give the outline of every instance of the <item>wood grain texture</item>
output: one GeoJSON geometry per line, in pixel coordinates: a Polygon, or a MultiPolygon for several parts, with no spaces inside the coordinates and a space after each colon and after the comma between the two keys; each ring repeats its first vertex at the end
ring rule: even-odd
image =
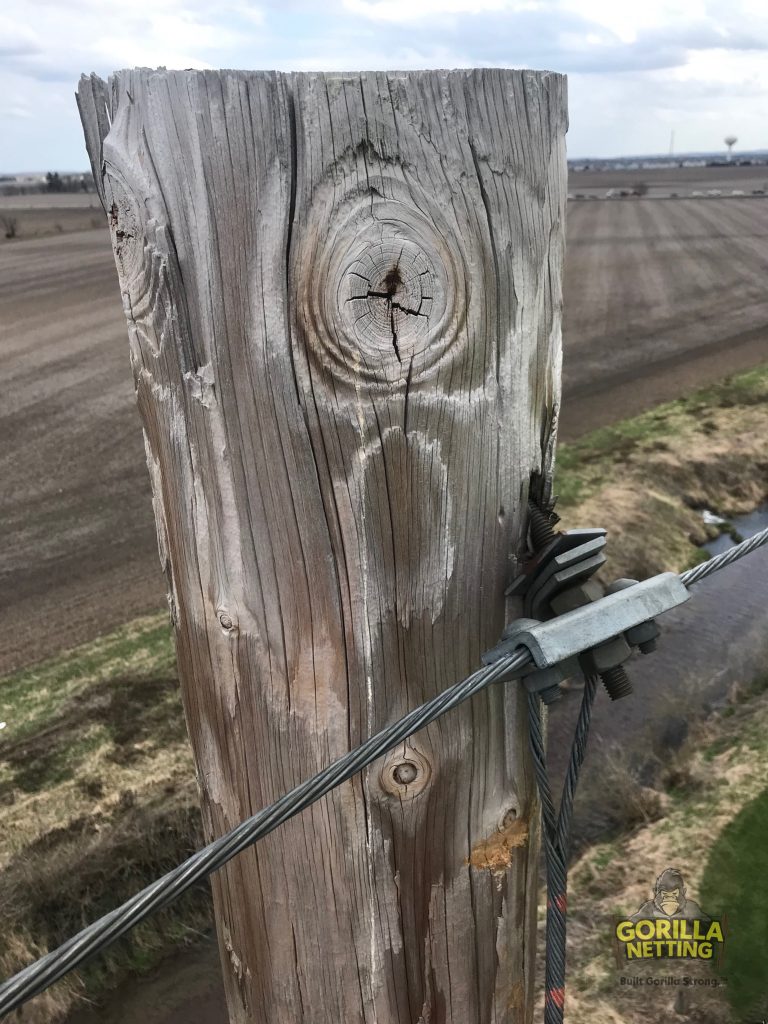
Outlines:
{"type": "MultiPolygon", "coordinates": [[[[290,75],[262,72],[139,72],[81,80],[79,99],[87,143],[111,227],[153,491],[161,560],[166,573],[186,709],[208,836],[217,836],[397,717],[471,671],[500,634],[505,619],[504,591],[524,547],[525,508],[531,474],[550,475],[560,381],[561,276],[565,193],[565,85],[560,75],[502,70],[290,75]]],[[[520,697],[513,686],[496,688],[445,717],[229,865],[212,881],[230,1012],[233,1022],[427,1024],[522,1021],[530,1019],[538,835],[520,697]]]]}

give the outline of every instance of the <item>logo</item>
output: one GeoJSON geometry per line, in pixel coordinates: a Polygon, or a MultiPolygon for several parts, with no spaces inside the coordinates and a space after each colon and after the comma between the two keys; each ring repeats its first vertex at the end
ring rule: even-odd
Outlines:
{"type": "Polygon", "coordinates": [[[619,948],[627,961],[666,959],[709,960],[720,957],[724,941],[723,922],[705,914],[697,903],[688,897],[683,875],[677,869],[667,868],[656,880],[651,899],[642,905],[635,914],[616,922],[615,936],[619,948]]]}

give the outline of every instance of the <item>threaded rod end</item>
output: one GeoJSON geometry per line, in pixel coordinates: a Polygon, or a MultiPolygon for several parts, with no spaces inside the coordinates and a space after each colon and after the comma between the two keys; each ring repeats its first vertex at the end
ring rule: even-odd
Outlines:
{"type": "Polygon", "coordinates": [[[630,695],[633,691],[633,687],[625,669],[622,665],[619,665],[604,671],[600,676],[606,691],[610,699],[614,701],[630,695]]]}

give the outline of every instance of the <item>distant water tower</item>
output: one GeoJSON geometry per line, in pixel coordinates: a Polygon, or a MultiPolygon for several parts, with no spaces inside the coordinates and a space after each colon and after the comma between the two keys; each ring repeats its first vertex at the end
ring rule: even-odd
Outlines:
{"type": "Polygon", "coordinates": [[[736,144],[738,140],[736,136],[730,135],[725,137],[724,141],[728,149],[728,160],[731,160],[733,146],[736,144]]]}

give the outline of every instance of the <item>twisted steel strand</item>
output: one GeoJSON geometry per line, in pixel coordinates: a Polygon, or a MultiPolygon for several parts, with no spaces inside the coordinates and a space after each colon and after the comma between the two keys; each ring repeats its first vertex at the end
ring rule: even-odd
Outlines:
{"type": "MultiPolygon", "coordinates": [[[[400,742],[494,682],[513,678],[533,660],[523,649],[486,666],[414,710],[244,822],[197,853],[127,901],[0,986],[0,1016],[11,1012],[108,946],[157,909],[165,907],[244,850],[383,755],[398,746],[400,742]]],[[[567,866],[573,799],[585,750],[597,678],[587,678],[559,812],[555,811],[547,770],[540,697],[529,693],[529,736],[541,806],[548,881],[546,1024],[560,1024],[563,1018],[565,967],[567,866]]],[[[768,527],[747,540],[679,575],[687,588],[768,543],[768,527]]]]}
{"type": "Polygon", "coordinates": [[[541,701],[537,693],[529,693],[529,738],[542,811],[542,825],[547,881],[546,954],[545,959],[545,1024],[563,1024],[566,967],[567,897],[567,879],[573,802],[581,767],[583,763],[598,680],[598,676],[588,676],[586,680],[559,807],[555,815],[541,721],[541,701]]]}
{"type": "Polygon", "coordinates": [[[106,948],[151,913],[168,905],[189,889],[308,806],[397,746],[405,739],[496,681],[511,678],[532,661],[529,652],[521,650],[477,671],[412,711],[289,792],[273,804],[247,819],[231,831],[197,852],[176,868],[148,886],[120,907],[104,916],[0,986],[0,1016],[10,1012],[44,990],[67,973],[106,948]]]}
{"type": "Polygon", "coordinates": [[[768,543],[768,526],[750,538],[679,575],[685,587],[689,587],[716,572],[737,561],[758,548],[768,543]]]}

